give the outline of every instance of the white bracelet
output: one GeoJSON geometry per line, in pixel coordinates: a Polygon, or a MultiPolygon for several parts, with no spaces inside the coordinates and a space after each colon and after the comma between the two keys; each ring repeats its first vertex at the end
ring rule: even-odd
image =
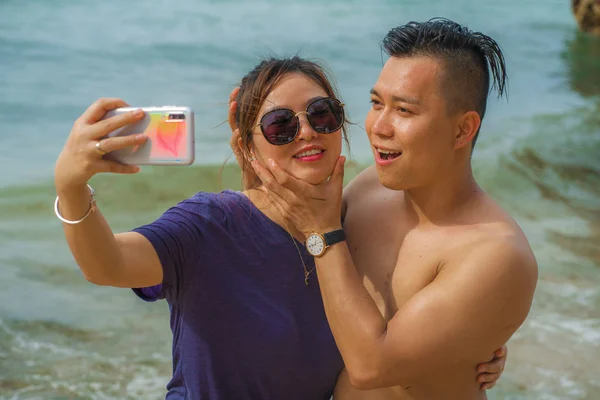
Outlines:
{"type": "Polygon", "coordinates": [[[87,212],[81,219],[74,221],[68,220],[63,217],[60,213],[58,208],[59,202],[59,198],[57,195],[54,205],[54,211],[58,219],[63,222],[72,225],[78,224],[85,220],[95,209],[95,198],[94,200],[95,191],[89,184],[87,185],[90,190],[91,199],[90,202],[90,206],[87,212]]]}

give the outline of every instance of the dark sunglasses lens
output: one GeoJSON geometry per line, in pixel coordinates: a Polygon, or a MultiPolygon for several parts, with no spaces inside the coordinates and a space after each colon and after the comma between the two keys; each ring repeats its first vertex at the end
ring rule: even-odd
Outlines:
{"type": "Polygon", "coordinates": [[[263,134],[268,142],[275,145],[280,145],[289,143],[293,141],[298,128],[298,120],[290,110],[274,110],[264,115],[261,120],[262,125],[261,126],[263,134]]]}
{"type": "Polygon", "coordinates": [[[331,133],[340,129],[343,123],[344,115],[342,105],[337,101],[330,98],[324,98],[314,102],[307,108],[308,115],[308,119],[314,129],[320,133],[331,133]]]}

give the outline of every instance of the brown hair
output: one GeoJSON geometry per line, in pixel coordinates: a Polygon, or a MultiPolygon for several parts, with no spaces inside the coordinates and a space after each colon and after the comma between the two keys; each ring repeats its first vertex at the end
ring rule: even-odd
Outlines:
{"type": "MultiPolygon", "coordinates": [[[[295,56],[290,58],[269,58],[262,61],[253,68],[247,75],[242,78],[238,95],[236,99],[237,108],[235,117],[242,141],[243,151],[249,155],[252,142],[251,130],[257,123],[259,110],[266,98],[285,75],[292,73],[300,73],[311,79],[325,90],[328,96],[339,99],[337,92],[324,68],[315,62],[295,56]]],[[[347,129],[348,119],[346,119],[342,127],[344,141],[348,146],[347,129]]],[[[246,158],[242,157],[242,173],[251,169],[246,158]]],[[[246,189],[255,188],[261,184],[258,179],[246,189]]]]}

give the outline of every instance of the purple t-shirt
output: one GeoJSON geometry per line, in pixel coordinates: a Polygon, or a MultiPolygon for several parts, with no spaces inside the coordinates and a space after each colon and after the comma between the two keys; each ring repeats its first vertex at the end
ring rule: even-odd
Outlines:
{"type": "MultiPolygon", "coordinates": [[[[173,335],[173,376],[167,387],[167,399],[209,399],[214,400],[267,399],[306,400],[329,399],[343,364],[327,322],[315,271],[311,275],[308,286],[304,283],[304,269],[292,237],[281,227],[268,218],[241,193],[228,190],[220,193],[199,193],[171,208],[153,223],[134,229],[152,243],[162,263],[164,279],[161,285],[133,291],[146,302],[166,298],[171,312],[170,322],[173,335]]],[[[308,270],[314,269],[314,261],[302,243],[295,241],[308,270]]]]}

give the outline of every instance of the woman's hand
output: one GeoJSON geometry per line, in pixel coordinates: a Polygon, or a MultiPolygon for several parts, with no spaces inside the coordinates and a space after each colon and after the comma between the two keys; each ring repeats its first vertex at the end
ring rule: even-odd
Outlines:
{"type": "Polygon", "coordinates": [[[104,159],[103,154],[128,147],[142,144],[147,140],[147,136],[140,134],[102,139],[106,135],[119,128],[138,121],[143,118],[144,114],[143,110],[138,110],[116,116],[100,121],[107,111],[120,107],[128,106],[125,102],[119,99],[105,98],[96,101],[76,120],[64,147],[57,160],[55,167],[55,183],[58,190],[67,188],[84,186],[93,175],[102,172],[108,172],[124,174],[138,173],[139,167],[131,165],[124,165],[117,162],[104,159]]]}
{"type": "Polygon", "coordinates": [[[501,377],[506,363],[507,353],[507,348],[505,344],[503,347],[495,351],[493,359],[486,363],[479,364],[476,369],[480,373],[477,377],[477,382],[479,383],[482,390],[491,389],[501,377]]]}
{"type": "Polygon", "coordinates": [[[345,156],[340,156],[337,161],[333,172],[329,180],[321,185],[313,185],[300,180],[290,175],[269,158],[269,170],[256,161],[252,161],[252,167],[262,182],[264,189],[282,214],[284,218],[292,224],[306,237],[312,232],[324,233],[341,228],[341,210],[343,183],[345,156]]]}

